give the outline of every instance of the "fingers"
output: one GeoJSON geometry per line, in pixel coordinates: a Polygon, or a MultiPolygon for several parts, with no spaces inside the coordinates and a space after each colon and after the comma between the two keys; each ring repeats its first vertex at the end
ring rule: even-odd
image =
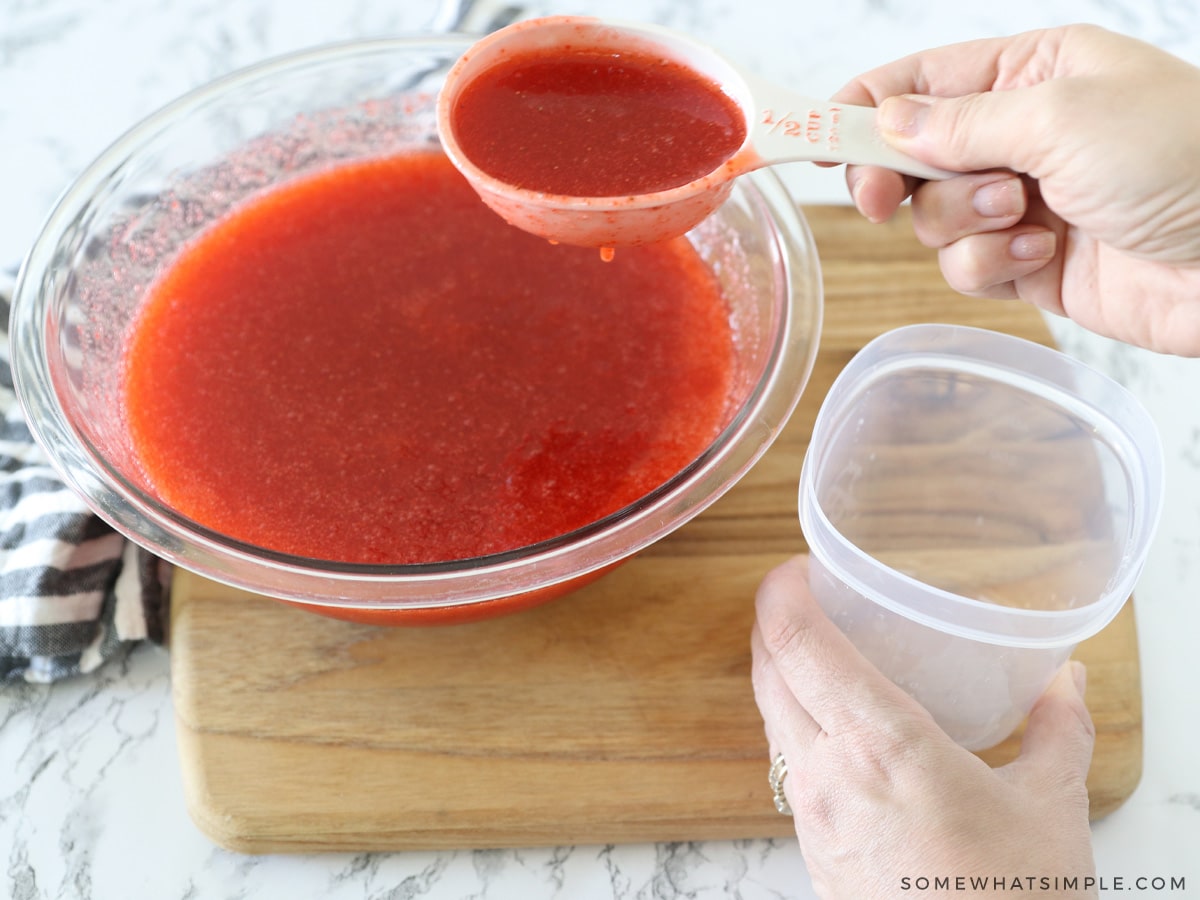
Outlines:
{"type": "Polygon", "coordinates": [[[821,730],[815,721],[799,703],[784,678],[772,654],[767,648],[760,630],[756,623],[751,636],[752,666],[752,681],[756,703],[763,717],[768,739],[773,749],[787,751],[795,746],[804,747],[816,740],[821,730]]]}
{"type": "MultiPolygon", "coordinates": [[[[879,106],[879,129],[884,140],[915,157],[947,169],[970,172],[992,169],[1029,170],[1029,100],[1011,92],[991,93],[1004,85],[1005,60],[1035,54],[1041,44],[1057,44],[1048,32],[1034,32],[1014,37],[964,43],[918,53],[869,72],[842,88],[831,98],[836,102],[879,106]]],[[[873,223],[888,219],[916,186],[913,180],[879,168],[849,167],[846,178],[857,209],[873,223]]],[[[979,196],[977,203],[980,217],[1001,218],[1022,202],[1018,185],[1008,182],[1008,191],[1003,190],[1000,174],[965,183],[950,179],[951,188],[933,193],[932,198],[950,198],[963,191],[976,189],[994,181],[997,185],[979,196]]],[[[928,245],[939,246],[950,241],[944,238],[928,245]]]]}
{"type": "Polygon", "coordinates": [[[854,204],[861,214],[870,221],[877,224],[889,220],[913,190],[914,180],[883,168],[868,166],[848,166],[846,170],[847,186],[854,204]]]}
{"type": "Polygon", "coordinates": [[[1095,736],[1095,729],[1084,699],[1086,671],[1080,662],[1071,661],[1064,665],[1030,712],[1018,759],[1008,766],[1023,778],[1037,780],[1047,791],[1061,786],[1081,792],[1086,803],[1086,778],[1091,762],[1095,736]]]}
{"type": "Polygon", "coordinates": [[[1039,176],[1044,168],[1044,161],[1055,153],[1061,138],[1044,112],[1056,106],[1050,101],[1056,89],[1050,84],[1021,89],[988,92],[949,98],[907,94],[885,98],[880,105],[877,118],[880,134],[887,143],[925,162],[941,168],[964,172],[991,169],[1006,169],[1039,176]]]}
{"type": "Polygon", "coordinates": [[[939,262],[944,278],[951,287],[966,295],[1005,299],[1021,296],[1020,283],[1046,267],[1055,257],[1057,241],[1053,231],[1033,225],[996,232],[970,235],[944,247],[939,251],[939,262]]]}
{"type": "Polygon", "coordinates": [[[783,678],[764,642],[760,630],[756,625],[751,634],[752,666],[752,678],[755,700],[763,720],[768,744],[768,757],[773,760],[781,752],[793,771],[792,777],[783,779],[784,794],[793,810],[802,808],[792,793],[804,760],[808,758],[810,749],[821,733],[821,729],[799,703],[783,678]]]}
{"type": "Polygon", "coordinates": [[[941,248],[969,235],[1006,229],[1019,223],[1027,211],[1027,197],[1024,181],[1006,170],[968,174],[939,182],[927,183],[914,193],[912,203],[914,232],[919,240],[928,247],[941,248]]]}
{"type": "Polygon", "coordinates": [[[910,712],[924,723],[929,717],[915,702],[870,664],[821,610],[809,591],[807,561],[799,556],[771,571],[763,581],[756,596],[757,632],[761,641],[760,655],[773,663],[756,665],[755,674],[764,681],[764,690],[780,690],[769,681],[775,671],[782,684],[812,721],[812,726],[805,725],[805,734],[812,740],[822,731],[834,736],[862,728],[887,730],[899,713],[910,712]]]}
{"type": "Polygon", "coordinates": [[[951,96],[988,91],[1001,86],[1004,55],[1029,53],[1022,47],[1038,37],[1036,33],[1008,38],[987,39],[953,44],[916,53],[876,68],[858,77],[839,90],[832,98],[836,102],[877,106],[887,97],[911,93],[951,96]]]}
{"type": "Polygon", "coordinates": [[[834,94],[833,101],[879,107],[879,125],[884,140],[921,160],[946,169],[965,172],[1004,167],[1027,173],[1040,150],[1030,138],[1046,132],[1030,119],[1037,104],[1023,94],[1053,78],[1069,29],[1053,29],[1023,33],[1015,36],[954,44],[917,53],[863,74],[834,94]]]}
{"type": "Polygon", "coordinates": [[[939,264],[948,285],[965,295],[1006,299],[1019,297],[1052,312],[1061,314],[1061,232],[1065,231],[1064,223],[1046,209],[1035,186],[1005,170],[968,174],[941,182],[924,183],[913,195],[913,229],[921,243],[939,250],[939,264]]]}

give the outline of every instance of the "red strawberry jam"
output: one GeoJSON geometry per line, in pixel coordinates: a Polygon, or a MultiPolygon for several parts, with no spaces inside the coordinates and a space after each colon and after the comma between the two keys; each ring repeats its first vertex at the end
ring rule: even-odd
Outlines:
{"type": "Polygon", "coordinates": [[[555,48],[514,55],[483,71],[464,86],[453,104],[452,127],[462,153],[484,172],[509,185],[540,192],[583,197],[606,197],[650,193],[685,185],[715,170],[738,150],[747,135],[743,111],[719,86],[683,65],[642,52],[555,48]]]}
{"type": "Polygon", "coordinates": [[[442,154],[433,152],[348,164],[280,186],[248,202],[198,236],[153,286],[128,341],[124,390],[132,441],[148,482],[165,503],[203,526],[262,548],[324,560],[388,564],[447,561],[510,550],[561,535],[615,512],[670,479],[708,446],[726,422],[733,374],[733,344],[726,305],[713,275],[686,240],[625,249],[608,264],[592,249],[555,246],[506,225],[483,204],[442,154]]]}

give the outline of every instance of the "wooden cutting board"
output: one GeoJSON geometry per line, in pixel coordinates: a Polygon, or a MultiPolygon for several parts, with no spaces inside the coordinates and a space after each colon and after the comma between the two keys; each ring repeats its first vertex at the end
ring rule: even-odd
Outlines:
{"type": "MultiPolygon", "coordinates": [[[[1040,314],[1022,303],[963,299],[945,288],[932,254],[914,241],[906,214],[887,226],[870,226],[848,208],[806,209],[819,245],[826,287],[826,314],[819,358],[802,403],[776,444],[740,485],[696,520],[587,588],[543,607],[490,622],[420,629],[371,627],[330,620],[178,571],[172,596],[171,663],[183,779],[190,812],[198,826],[219,844],[244,852],[460,848],[762,837],[791,835],[790,820],[775,813],[767,780],[767,748],[750,687],[748,642],[754,590],[766,570],[805,547],[796,514],[796,486],[811,424],[831,381],[858,348],[882,331],[917,321],[959,322],[1050,342],[1040,314]]],[[[1112,811],[1132,792],[1141,775],[1141,695],[1132,602],[1108,628],[1076,651],[1089,668],[1088,701],[1098,734],[1089,783],[1093,819],[1112,811]]],[[[998,765],[1016,755],[1016,737],[982,755],[998,765]]]]}

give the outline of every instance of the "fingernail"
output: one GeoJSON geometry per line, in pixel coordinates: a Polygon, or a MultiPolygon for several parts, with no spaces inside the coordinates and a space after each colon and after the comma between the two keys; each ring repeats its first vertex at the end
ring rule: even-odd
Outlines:
{"type": "Polygon", "coordinates": [[[1086,692],[1087,677],[1086,668],[1081,662],[1073,660],[1070,664],[1072,677],[1077,690],[1081,697],[1085,696],[1086,692]]]}
{"type": "Polygon", "coordinates": [[[1017,235],[1010,241],[1009,248],[1010,254],[1014,260],[1023,261],[1049,260],[1055,254],[1056,239],[1054,233],[1047,231],[1039,231],[1017,235]]]}
{"type": "Polygon", "coordinates": [[[887,98],[881,103],[877,116],[877,120],[881,130],[902,137],[912,137],[918,134],[929,112],[932,99],[921,95],[899,95],[887,98]]]}
{"type": "Polygon", "coordinates": [[[972,198],[973,209],[981,216],[995,218],[1019,215],[1024,212],[1023,192],[1021,182],[1015,178],[1007,178],[987,183],[977,189],[972,198]]]}

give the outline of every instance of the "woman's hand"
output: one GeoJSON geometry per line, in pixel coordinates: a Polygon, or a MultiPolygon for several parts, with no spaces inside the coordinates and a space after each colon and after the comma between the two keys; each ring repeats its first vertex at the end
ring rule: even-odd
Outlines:
{"type": "Polygon", "coordinates": [[[968,295],[1023,299],[1104,335],[1162,352],[1200,356],[1200,115],[1200,70],[1150,45],[1091,26],[1072,26],[944,47],[919,53],[862,75],[834,95],[837,101],[878,106],[883,139],[905,152],[932,165],[968,174],[941,182],[919,182],[879,168],[851,166],[846,175],[855,204],[870,220],[883,221],[911,192],[915,232],[923,243],[938,250],[942,270],[950,286],[968,295]]]}
{"type": "MultiPolygon", "coordinates": [[[[955,888],[954,878],[1011,878],[1015,876],[1057,878],[1094,876],[1086,781],[1095,734],[1083,697],[1084,667],[1074,662],[1064,667],[1031,712],[1018,760],[995,770],[947,738],[923,708],[870,665],[823,613],[808,590],[806,559],[797,557],[772,571],[761,584],[756,601],[757,619],[752,638],[754,688],[772,756],[782,752],[789,769],[783,786],[794,816],[796,832],[816,890],[822,897],[852,900],[904,896],[907,877],[912,895],[926,898],[944,895],[915,888],[917,878],[949,877],[952,889],[943,896],[963,899],[977,894],[955,888]]],[[[1061,890],[1037,894],[1041,897],[1095,897],[1095,890],[1061,890]]],[[[978,896],[995,897],[994,891],[981,890],[978,896]]]]}

